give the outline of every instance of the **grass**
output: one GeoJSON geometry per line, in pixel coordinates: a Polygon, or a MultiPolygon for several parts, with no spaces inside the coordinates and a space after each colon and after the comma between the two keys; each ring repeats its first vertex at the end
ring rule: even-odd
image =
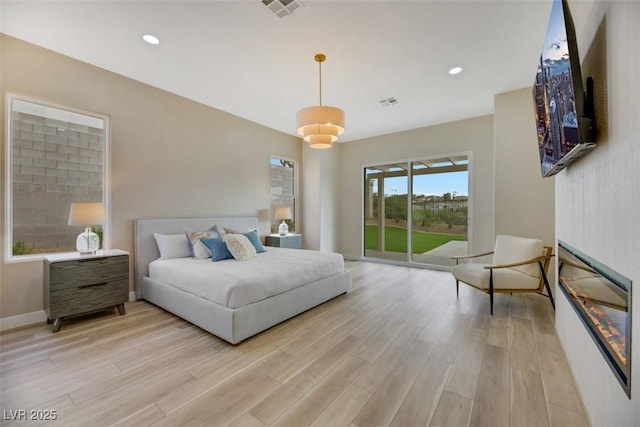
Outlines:
{"type": "MultiPolygon", "coordinates": [[[[467,241],[467,235],[432,233],[413,230],[412,233],[413,253],[418,254],[423,253],[438,247],[450,241],[467,241]]],[[[407,253],[407,229],[402,227],[390,226],[385,226],[385,245],[387,251],[407,253]]],[[[366,249],[377,250],[377,241],[378,225],[366,225],[365,230],[365,239],[366,249]]]]}

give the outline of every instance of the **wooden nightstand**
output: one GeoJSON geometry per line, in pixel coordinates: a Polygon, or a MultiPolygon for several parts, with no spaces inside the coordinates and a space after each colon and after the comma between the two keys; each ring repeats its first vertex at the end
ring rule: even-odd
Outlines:
{"type": "Polygon", "coordinates": [[[44,256],[44,304],[47,315],[47,323],[53,323],[53,333],[60,330],[62,318],[79,315],[112,307],[116,307],[121,316],[125,314],[124,303],[128,301],[129,285],[129,254],[121,250],[100,250],[94,255],[81,255],[77,253],[51,254],[44,256]]]}
{"type": "Polygon", "coordinates": [[[298,249],[302,249],[302,234],[288,234],[284,236],[280,236],[279,234],[272,234],[265,237],[265,246],[288,248],[298,249]]]}

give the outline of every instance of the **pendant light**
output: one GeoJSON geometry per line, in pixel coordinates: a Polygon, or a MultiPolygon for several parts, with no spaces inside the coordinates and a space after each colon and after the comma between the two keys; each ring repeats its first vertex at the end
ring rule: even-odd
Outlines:
{"type": "Polygon", "coordinates": [[[315,55],[315,61],[318,62],[319,70],[319,105],[305,108],[301,110],[297,113],[297,131],[309,145],[312,149],[324,149],[331,148],[332,145],[344,131],[345,115],[341,109],[335,107],[322,105],[322,83],[321,64],[327,59],[324,54],[320,53],[315,55]]]}

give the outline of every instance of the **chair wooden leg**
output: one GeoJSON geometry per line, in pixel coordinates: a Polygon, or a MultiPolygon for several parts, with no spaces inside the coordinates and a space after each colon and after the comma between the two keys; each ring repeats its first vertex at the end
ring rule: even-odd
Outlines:
{"type": "Polygon", "coordinates": [[[493,314],[493,296],[494,292],[493,279],[493,273],[492,275],[493,270],[490,270],[489,296],[490,298],[490,312],[492,316],[493,314]]]}
{"type": "Polygon", "coordinates": [[[545,272],[541,262],[538,262],[547,291],[548,295],[554,311],[555,311],[555,305],[552,293],[551,292],[549,283],[545,272]]]}

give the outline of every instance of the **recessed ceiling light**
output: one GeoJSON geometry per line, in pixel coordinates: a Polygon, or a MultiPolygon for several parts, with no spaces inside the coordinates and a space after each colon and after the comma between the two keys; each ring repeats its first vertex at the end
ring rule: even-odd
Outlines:
{"type": "Polygon", "coordinates": [[[148,43],[154,45],[158,45],[160,42],[158,38],[150,34],[146,34],[142,36],[143,40],[148,43]]]}
{"type": "Polygon", "coordinates": [[[454,75],[459,74],[462,70],[462,68],[460,67],[454,67],[450,69],[449,72],[450,75],[454,75]]]}

